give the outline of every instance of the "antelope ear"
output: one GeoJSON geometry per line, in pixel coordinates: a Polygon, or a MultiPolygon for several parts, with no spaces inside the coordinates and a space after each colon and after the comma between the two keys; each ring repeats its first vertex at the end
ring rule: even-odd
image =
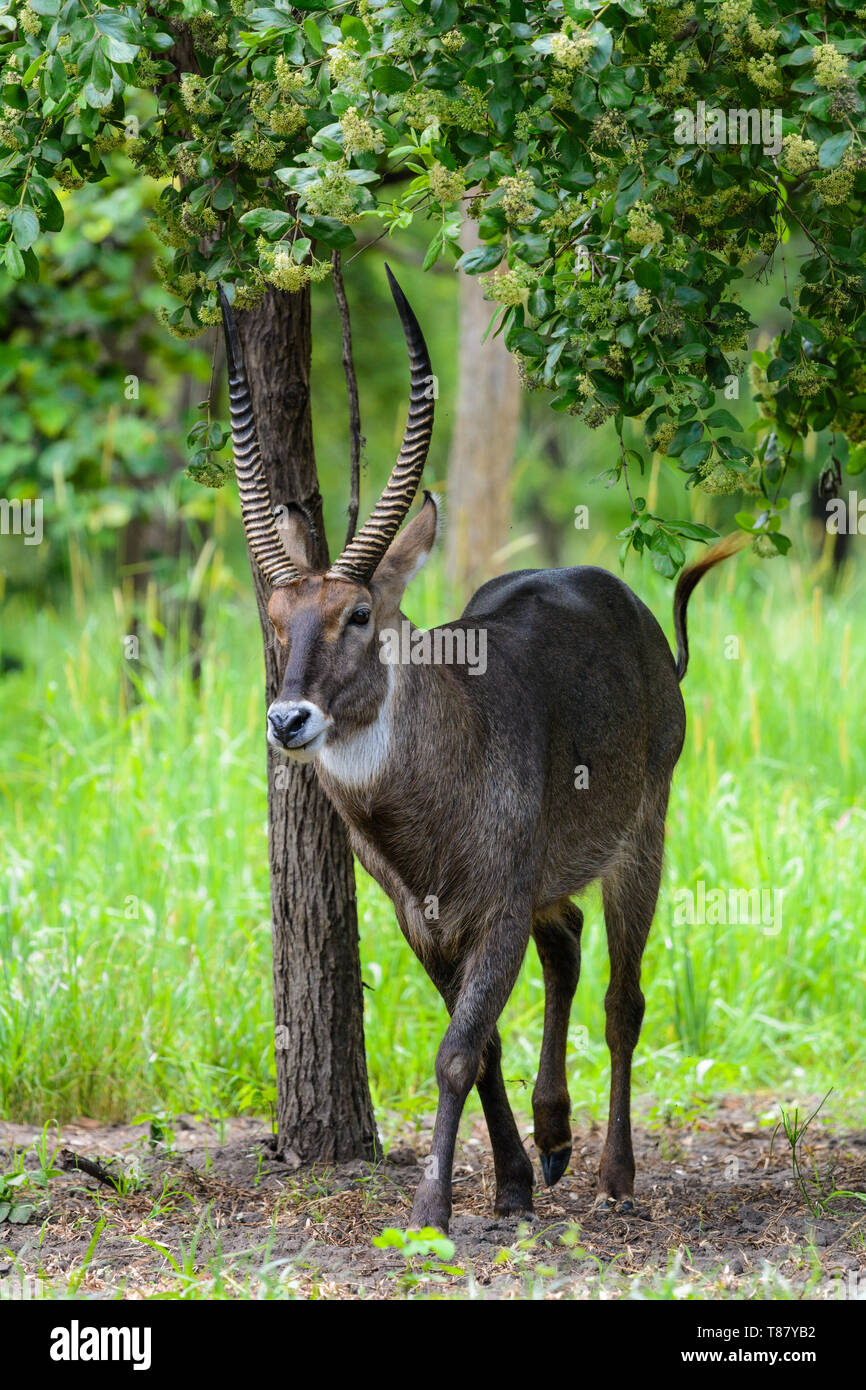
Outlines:
{"type": "Polygon", "coordinates": [[[380,592],[387,603],[397,607],[407,586],[425,564],[436,541],[439,528],[439,503],[432,493],[425,491],[425,500],[419,512],[398,534],[391,543],[373,575],[371,586],[380,592]]]}
{"type": "Polygon", "coordinates": [[[315,532],[312,522],[304,509],[295,502],[275,507],[275,518],[279,535],[286,553],[293,565],[300,571],[311,570],[315,538],[315,532]]]}

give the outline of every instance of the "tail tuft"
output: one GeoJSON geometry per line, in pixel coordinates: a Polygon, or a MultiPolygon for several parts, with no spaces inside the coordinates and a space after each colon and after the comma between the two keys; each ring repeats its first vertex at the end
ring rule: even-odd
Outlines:
{"type": "Polygon", "coordinates": [[[686,673],[689,656],[687,633],[686,612],[688,601],[694,589],[704,575],[717,564],[736,553],[750,540],[747,533],[740,531],[722,538],[711,546],[700,559],[683,570],[676,585],[674,600],[674,626],[677,643],[677,653],[676,668],[678,680],[682,681],[686,673]]]}

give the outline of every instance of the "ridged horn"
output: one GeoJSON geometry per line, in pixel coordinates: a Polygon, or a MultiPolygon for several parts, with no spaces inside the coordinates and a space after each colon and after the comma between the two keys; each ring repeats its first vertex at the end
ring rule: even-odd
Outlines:
{"type": "Polygon", "coordinates": [[[250,390],[236,325],[221,283],[218,287],[222,314],[227,356],[230,412],[234,460],[244,527],[249,547],[265,580],[274,588],[286,585],[299,576],[299,572],[287,557],[277,528],[257,437],[250,390]]]}
{"type": "Polygon", "coordinates": [[[432,434],[434,409],[431,366],[428,350],[417,319],[387,264],[385,268],[389,284],[401,322],[409,354],[411,377],[409,413],[401,447],[389,480],[369,519],[331,567],[331,572],[365,584],[369,581],[408,512],[420,482],[432,434]]]}

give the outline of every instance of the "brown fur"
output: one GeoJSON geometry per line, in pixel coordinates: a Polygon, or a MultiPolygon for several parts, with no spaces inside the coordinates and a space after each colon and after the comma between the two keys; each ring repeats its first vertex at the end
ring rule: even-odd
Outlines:
{"type": "Polygon", "coordinates": [[[687,670],[689,650],[687,637],[686,610],[689,598],[700,579],[714,566],[733,555],[743,548],[750,538],[746,532],[734,532],[713,544],[700,559],[684,569],[677,582],[674,601],[674,624],[678,647],[677,660],[677,677],[681,682],[687,670]]]}
{"type": "Polygon", "coordinates": [[[465,668],[428,665],[385,666],[379,659],[378,632],[403,620],[399,607],[403,589],[432,547],[437,523],[435,503],[429,497],[415,519],[396,537],[368,586],[311,572],[272,595],[269,612],[288,655],[282,702],[312,702],[331,723],[315,767],[324,788],[347,823],[356,855],[393,900],[400,927],[445,1001],[451,1019],[435,1060],[440,1097],[428,1169],[416,1193],[411,1225],[447,1227],[451,1209],[451,1169],[459,1118],[470,1087],[477,1084],[494,1148],[497,1214],[531,1209],[533,1174],[506,1098],[496,1024],[533,936],[541,962],[547,994],[541,1060],[532,1100],[536,1142],[547,1182],[560,1178],[572,1149],[565,1061],[570,1007],[579,977],[582,914],[569,898],[600,877],[611,966],[605,1005],[611,1064],[611,1105],[598,1188],[600,1202],[632,1203],[634,1169],[629,1118],[631,1060],[644,1012],[639,969],[659,889],[669,784],[684,739],[685,715],[677,677],[687,660],[685,612],[689,594],[706,570],[737,548],[728,542],[714,548],[680,578],[675,597],[679,666],[652,614],[620,580],[597,568],[525,572],[494,579],[475,595],[452,627],[483,627],[487,634],[487,672],[473,676],[465,668]],[[362,604],[373,610],[367,628],[354,628],[348,618],[362,604]],[[575,786],[578,767],[588,768],[589,787],[575,786]]]}

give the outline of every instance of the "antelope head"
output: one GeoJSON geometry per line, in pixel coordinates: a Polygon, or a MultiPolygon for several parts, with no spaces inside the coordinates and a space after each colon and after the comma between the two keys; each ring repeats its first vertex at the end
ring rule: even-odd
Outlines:
{"type": "Polygon", "coordinates": [[[277,527],[258,444],[250,391],[233,314],[220,288],[227,351],[232,439],[243,521],[250,550],[271,590],[267,612],[277,638],[288,654],[281,692],[267,712],[267,740],[287,756],[303,762],[370,729],[380,720],[393,686],[393,668],[380,659],[379,630],[395,625],[404,588],[425,562],[436,538],[437,506],[430,493],[413,521],[397,535],[417,491],[431,438],[434,408],[429,354],[416,317],[387,266],[386,271],[407,344],[411,373],[409,414],[399,454],[387,484],[369,519],[327,571],[313,569],[311,536],[307,520],[300,507],[289,507],[287,525],[277,527]]]}

